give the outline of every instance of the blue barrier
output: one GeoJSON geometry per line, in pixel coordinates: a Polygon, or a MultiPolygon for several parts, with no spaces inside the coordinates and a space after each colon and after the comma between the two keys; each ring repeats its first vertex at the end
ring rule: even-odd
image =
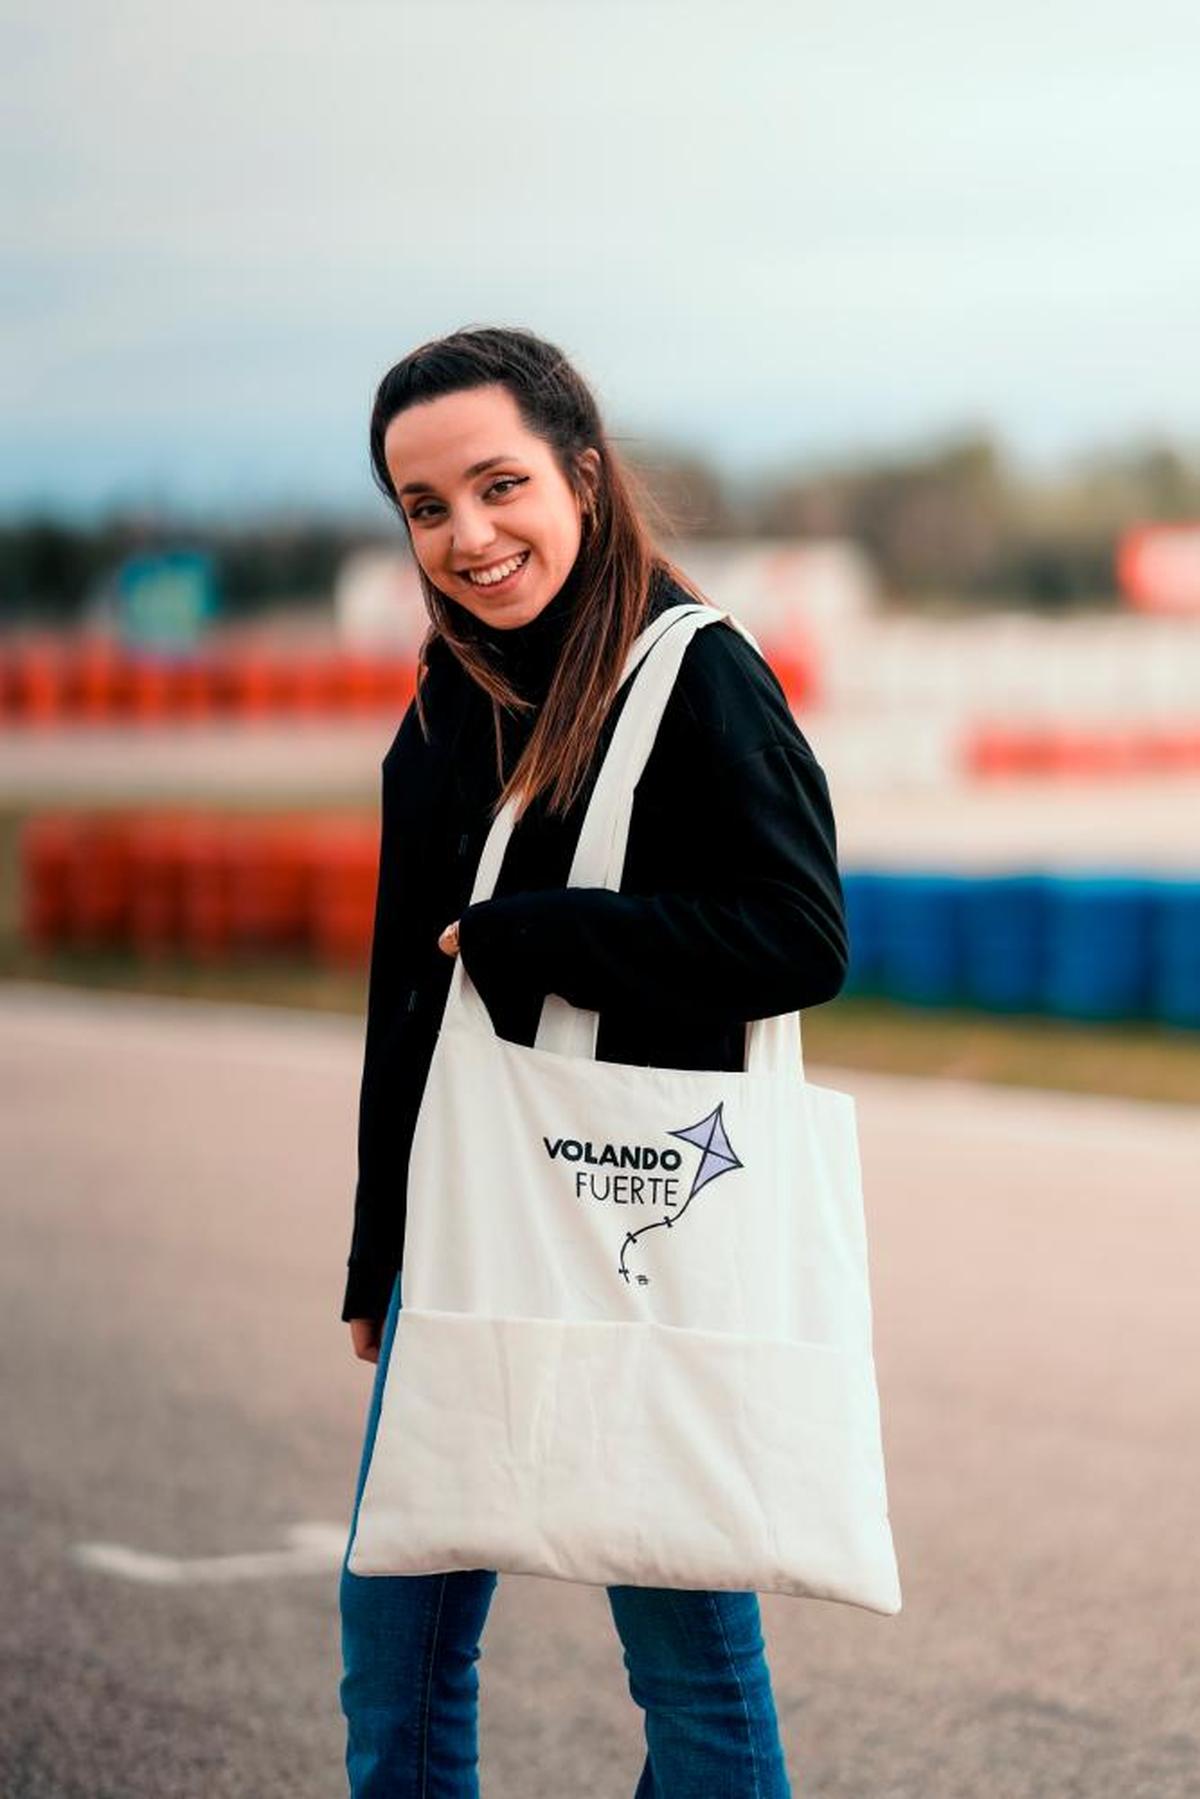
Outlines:
{"type": "Polygon", "coordinates": [[[1072,1018],[1113,1019],[1149,1014],[1151,998],[1151,929],[1154,913],[1152,883],[1138,877],[1096,874],[1054,881],[1048,914],[1047,974],[1043,1001],[1046,1011],[1072,1018]]]}
{"type": "Polygon", "coordinates": [[[975,877],[968,883],[963,896],[963,997],[985,1009],[1009,1013],[1040,1011],[1046,976],[1047,924],[1052,880],[1046,874],[1015,872],[975,877]]]}
{"type": "Polygon", "coordinates": [[[962,875],[920,872],[897,872],[890,877],[881,893],[880,958],[884,989],[891,995],[915,1005],[951,1005],[961,998],[963,983],[963,906],[969,880],[962,875]]]}
{"type": "Polygon", "coordinates": [[[850,960],[843,992],[869,992],[881,990],[883,981],[881,926],[884,894],[891,877],[886,874],[863,870],[845,874],[842,881],[850,949],[850,960]]]}
{"type": "Polygon", "coordinates": [[[1152,962],[1152,1005],[1155,1015],[1168,1024],[1200,1030],[1200,880],[1184,878],[1158,883],[1155,893],[1155,923],[1152,962]]]}
{"type": "Polygon", "coordinates": [[[1190,1029],[1200,1029],[1200,878],[1153,878],[1101,871],[1061,874],[1026,870],[987,874],[861,869],[842,873],[851,953],[844,993],[879,994],[911,1005],[973,1006],[999,1012],[1040,1013],[1079,1019],[1148,1019],[1190,1029]]]}

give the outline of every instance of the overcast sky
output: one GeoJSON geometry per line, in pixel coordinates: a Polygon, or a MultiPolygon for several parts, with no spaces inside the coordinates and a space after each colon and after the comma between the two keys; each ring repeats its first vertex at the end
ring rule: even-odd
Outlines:
{"type": "Polygon", "coordinates": [[[371,395],[382,370],[423,339],[466,323],[523,323],[562,344],[592,380],[614,433],[704,449],[734,474],[923,442],[975,424],[993,426],[1025,459],[1055,460],[1086,444],[1160,432],[1200,442],[1200,6],[1044,0],[774,3],[758,0],[335,0],[327,2],[47,0],[42,10],[1,0],[5,200],[0,508],[36,501],[66,512],[131,502],[226,508],[304,500],[371,510],[365,439],[371,395]]]}

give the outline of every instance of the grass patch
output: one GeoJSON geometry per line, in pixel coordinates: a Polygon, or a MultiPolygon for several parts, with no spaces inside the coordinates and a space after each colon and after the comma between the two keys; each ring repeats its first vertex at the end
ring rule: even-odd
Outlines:
{"type": "Polygon", "coordinates": [[[917,1075],[927,1075],[1195,1105],[1200,1102],[1200,1034],[1149,1023],[1091,1023],[1036,1015],[1002,1016],[961,1009],[917,1009],[859,995],[847,995],[804,1014],[805,1055],[812,1062],[917,1075]]]}

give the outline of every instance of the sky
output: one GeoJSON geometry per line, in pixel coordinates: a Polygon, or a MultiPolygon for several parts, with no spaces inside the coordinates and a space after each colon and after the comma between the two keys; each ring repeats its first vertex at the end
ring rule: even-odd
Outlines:
{"type": "Polygon", "coordinates": [[[132,505],[230,513],[295,506],[376,513],[366,450],[367,416],[379,376],[414,345],[467,323],[522,324],[559,343],[591,382],[619,446],[699,451],[738,481],[992,429],[1026,463],[1051,465],[1090,447],[1161,435],[1200,445],[1200,9],[1194,3],[916,0],[892,10],[875,0],[741,0],[286,0],[50,1],[40,10],[0,0],[4,229],[0,242],[0,510],[89,515],[132,505]]]}

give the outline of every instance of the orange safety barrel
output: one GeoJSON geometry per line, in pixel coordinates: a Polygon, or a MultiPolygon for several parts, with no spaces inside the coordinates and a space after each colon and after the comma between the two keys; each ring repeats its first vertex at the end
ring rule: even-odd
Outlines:
{"type": "Polygon", "coordinates": [[[235,715],[240,711],[242,690],[239,653],[226,646],[214,646],[206,652],[207,691],[210,713],[224,718],[235,715]]]}
{"type": "Polygon", "coordinates": [[[1200,768],[1200,729],[1116,726],[1094,731],[1080,727],[1044,726],[1003,728],[984,725],[968,731],[961,745],[962,762],[968,773],[980,778],[1019,776],[1109,778],[1172,770],[1179,771],[1200,768]]]}
{"type": "Polygon", "coordinates": [[[377,665],[379,702],[381,710],[399,719],[403,714],[412,700],[415,692],[415,662],[409,657],[390,656],[380,658],[377,665]]]}
{"type": "Polygon", "coordinates": [[[215,667],[211,658],[205,653],[194,653],[180,660],[174,670],[173,698],[172,707],[174,716],[180,720],[204,719],[210,717],[218,708],[218,699],[215,667]]]}
{"type": "Polygon", "coordinates": [[[976,778],[987,778],[1008,773],[1005,754],[1009,741],[1004,734],[989,727],[984,726],[967,729],[959,745],[959,758],[965,772],[976,778]]]}
{"type": "Polygon", "coordinates": [[[28,818],[22,825],[19,841],[20,895],[19,907],[22,936],[31,947],[44,951],[58,947],[68,936],[70,916],[70,873],[76,850],[79,821],[74,813],[57,813],[28,818]]]}
{"type": "Polygon", "coordinates": [[[117,946],[127,941],[132,894],[132,871],[129,852],[129,816],[124,810],[80,815],[73,836],[67,871],[67,937],[72,943],[84,947],[117,946]]]}
{"type": "Polygon", "coordinates": [[[1146,766],[1156,772],[1186,772],[1200,770],[1200,727],[1160,727],[1146,746],[1146,766]]]}
{"type": "Polygon", "coordinates": [[[304,945],[309,935],[312,831],[309,819],[277,815],[247,821],[231,835],[229,846],[229,897],[232,940],[241,947],[294,947],[304,945]]]}
{"type": "Polygon", "coordinates": [[[129,822],[129,850],[131,873],[130,938],[134,949],[146,956],[157,956],[178,948],[182,938],[182,863],[181,848],[187,828],[187,815],[172,811],[143,812],[129,822]]]}
{"type": "Polygon", "coordinates": [[[178,845],[180,877],[179,915],[181,948],[201,962],[222,961],[228,957],[232,941],[232,912],[230,890],[230,857],[234,823],[215,814],[195,813],[180,818],[178,845]]]}
{"type": "Polygon", "coordinates": [[[290,710],[299,717],[316,717],[329,714],[336,706],[339,694],[345,691],[340,672],[330,657],[324,652],[298,654],[288,662],[287,689],[290,710]]]}
{"type": "Polygon", "coordinates": [[[1108,739],[1102,734],[1081,729],[1055,727],[1045,731],[1041,738],[1041,765],[1049,775],[1089,777],[1118,771],[1119,747],[1115,740],[1108,739]]]}
{"type": "Polygon", "coordinates": [[[243,649],[228,658],[225,674],[230,710],[241,717],[258,717],[270,714],[276,710],[280,683],[277,661],[271,654],[257,649],[243,649]]]}
{"type": "Polygon", "coordinates": [[[105,638],[90,638],[79,644],[75,652],[75,682],[77,693],[76,715],[84,722],[104,724],[127,713],[130,702],[129,666],[118,645],[105,638]]]}
{"type": "Polygon", "coordinates": [[[346,651],[336,656],[333,662],[334,681],[333,698],[337,710],[355,716],[376,714],[384,704],[384,686],[380,658],[346,651]]]}
{"type": "Polygon", "coordinates": [[[311,941],[320,958],[332,965],[360,966],[369,959],[378,877],[379,827],[375,819],[366,815],[361,819],[330,820],[312,833],[310,840],[311,872],[311,941]]]}
{"type": "Polygon", "coordinates": [[[303,682],[298,673],[297,659],[291,655],[280,657],[275,668],[274,697],[274,709],[276,714],[285,717],[294,715],[300,708],[299,692],[303,682]]]}
{"type": "Polygon", "coordinates": [[[766,659],[779,681],[792,709],[812,705],[821,697],[817,653],[811,641],[793,629],[787,637],[775,638],[763,643],[766,659]]]}
{"type": "Polygon", "coordinates": [[[22,642],[12,650],[9,668],[9,703],[11,716],[20,723],[36,726],[55,725],[70,713],[73,687],[70,659],[61,644],[49,639],[22,642]]]}
{"type": "Polygon", "coordinates": [[[173,669],[165,658],[152,655],[139,655],[129,660],[130,714],[135,721],[142,724],[159,723],[173,715],[175,682],[173,669]]]}

